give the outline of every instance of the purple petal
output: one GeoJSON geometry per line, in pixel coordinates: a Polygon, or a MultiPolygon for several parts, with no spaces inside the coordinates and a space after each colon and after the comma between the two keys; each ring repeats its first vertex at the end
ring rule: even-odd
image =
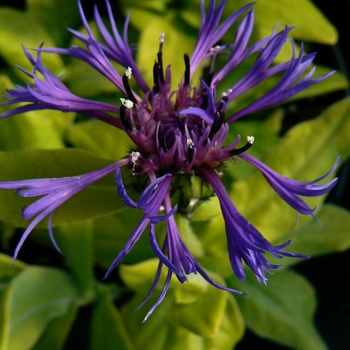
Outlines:
{"type": "Polygon", "coordinates": [[[148,218],[144,216],[137,226],[133,233],[132,234],[127,241],[124,247],[120,251],[108,269],[104,276],[105,280],[109,275],[117,266],[132,249],[141,236],[144,231],[149,223],[149,219],[148,218]]]}
{"type": "MultiPolygon", "coordinates": [[[[119,167],[127,165],[128,160],[122,160],[108,166],[90,173],[85,174],[80,176],[76,176],[56,179],[45,179],[11,181],[5,182],[0,182],[0,188],[7,189],[16,189],[16,192],[25,197],[41,196],[44,194],[46,195],[22,210],[22,216],[26,219],[30,219],[37,215],[29,225],[23,234],[16,248],[13,259],[15,260],[22,245],[30,233],[36,226],[40,222],[49,215],[54,213],[56,209],[74,195],[93,183],[113,172],[119,167]],[[23,187],[28,187],[30,190],[19,190],[23,187]],[[50,192],[48,188],[52,184],[53,186],[50,192]]],[[[53,240],[54,245],[57,246],[53,237],[51,229],[52,225],[52,215],[49,220],[49,232],[50,236],[53,240]]]]}
{"type": "Polygon", "coordinates": [[[252,156],[245,153],[243,153],[237,156],[242,158],[257,168],[264,176],[271,186],[282,199],[300,213],[306,215],[310,214],[314,216],[313,213],[314,209],[309,208],[305,201],[298,197],[299,195],[311,197],[324,195],[330,192],[334,188],[337,183],[338,179],[336,178],[324,184],[318,185],[315,184],[329,176],[333,175],[338,166],[340,161],[340,157],[337,158],[335,163],[330,171],[322,177],[311,182],[307,182],[305,183],[290,179],[280,175],[252,156]]]}
{"type": "Polygon", "coordinates": [[[123,202],[128,206],[132,208],[138,208],[137,204],[131,199],[127,193],[124,185],[122,180],[122,176],[120,168],[117,168],[116,170],[116,174],[115,179],[118,192],[119,195],[123,202]]]}
{"type": "Polygon", "coordinates": [[[191,59],[191,78],[192,78],[198,66],[202,60],[206,55],[210,48],[214,46],[230,28],[233,24],[241,15],[252,7],[252,3],[245,6],[236,12],[231,15],[218,27],[219,22],[221,18],[226,1],[222,1],[214,12],[215,1],[211,1],[209,7],[206,18],[202,17],[202,21],[198,36],[197,42],[191,59]]]}
{"type": "Polygon", "coordinates": [[[305,258],[305,255],[288,253],[282,250],[290,244],[288,241],[285,245],[275,247],[262,236],[260,232],[239,213],[231,201],[220,179],[214,169],[207,167],[200,168],[201,175],[210,183],[218,197],[224,218],[226,227],[226,232],[231,265],[237,277],[243,281],[245,280],[245,274],[242,262],[244,261],[247,265],[255,274],[259,281],[266,283],[265,269],[276,269],[280,266],[273,265],[268,262],[264,255],[265,251],[270,253],[274,256],[278,258],[285,256],[300,258],[305,258]]]}

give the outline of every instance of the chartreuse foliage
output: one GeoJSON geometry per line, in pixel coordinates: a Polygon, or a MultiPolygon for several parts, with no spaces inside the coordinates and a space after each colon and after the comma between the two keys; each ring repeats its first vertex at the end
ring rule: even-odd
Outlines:
{"type": "MultiPolygon", "coordinates": [[[[38,266],[17,261],[10,267],[12,258],[0,253],[0,350],[56,350],[63,348],[81,307],[88,305],[92,308],[91,329],[85,336],[90,349],[120,349],[133,350],[182,349],[225,350],[233,348],[243,336],[245,325],[261,336],[296,349],[317,350],[326,348],[312,322],[317,305],[316,292],[306,280],[286,266],[297,263],[295,259],[283,258],[284,267],[269,278],[268,286],[260,286],[249,271],[245,283],[238,282],[229,265],[223,223],[217,198],[212,198],[196,207],[191,214],[192,221],[178,215],[176,219],[185,243],[217,282],[246,292],[248,296],[234,296],[210,286],[197,276],[192,276],[184,285],[173,279],[168,295],[146,323],[142,323],[147,306],[156,300],[157,292],[141,310],[135,311],[151,287],[157,264],[145,233],[119,269],[124,286],[118,287],[112,275],[106,284],[94,276],[95,265],[106,270],[124,244],[140,218],[124,206],[117,194],[113,176],[109,176],[78,194],[57,210],[54,219],[54,232],[57,243],[63,253],[64,267],[38,266]],[[127,291],[132,291],[132,295],[125,303],[121,297],[127,291]]],[[[124,156],[130,149],[125,135],[114,128],[99,122],[82,120],[71,113],[39,111],[0,121],[0,181],[8,180],[79,175],[102,167],[124,156]]],[[[235,204],[243,215],[276,244],[293,239],[292,251],[314,256],[347,250],[350,246],[350,213],[331,204],[323,205],[324,197],[310,200],[310,206],[317,206],[316,214],[322,226],[308,217],[300,217],[294,229],[295,213],[276,196],[261,176],[247,165],[241,162],[228,164],[223,179],[235,204]]],[[[350,151],[350,101],[345,99],[332,106],[315,119],[297,125],[280,137],[282,112],[275,109],[267,119],[237,122],[230,132],[232,137],[254,135],[256,139],[251,152],[281,174],[303,181],[315,179],[328,171],[339,154],[346,160],[350,151]]],[[[68,46],[70,38],[64,27],[76,27],[80,22],[75,4],[68,0],[26,0],[26,12],[0,6],[0,57],[5,64],[0,73],[0,91],[27,78],[13,64],[30,69],[20,46],[36,48],[44,41],[45,47],[68,46]]],[[[176,9],[173,1],[122,0],[119,5],[124,13],[131,9],[132,38],[138,41],[138,62],[143,72],[151,72],[160,32],[166,32],[165,64],[172,63],[172,76],[182,76],[184,67],[179,50],[191,54],[200,20],[197,0],[185,1],[176,9]]],[[[279,1],[260,0],[255,7],[255,39],[269,35],[277,23],[295,25],[292,33],[295,39],[333,45],[337,40],[337,31],[309,0],[279,1]]],[[[116,102],[117,98],[112,85],[71,60],[64,61],[55,55],[45,55],[44,64],[60,76],[79,94],[116,102]]],[[[31,202],[2,190],[0,194],[1,243],[9,255],[13,251],[7,247],[17,227],[25,228],[29,224],[20,217],[20,209],[31,202]]],[[[314,96],[346,87],[348,82],[338,73],[329,79],[303,92],[297,98],[314,96]]],[[[277,82],[272,78],[236,101],[235,108],[248,103],[277,82]]],[[[49,255],[59,255],[48,243],[45,221],[33,234],[49,255]]],[[[233,12],[250,0],[228,1],[226,13],[233,12]]],[[[233,77],[228,76],[224,84],[228,86],[243,73],[238,69],[233,77]]],[[[319,66],[317,73],[321,75],[331,69],[319,66]]],[[[291,52],[284,51],[279,59],[284,60],[291,52]]],[[[159,291],[166,275],[163,270],[159,291]]],[[[198,200],[202,199],[198,189],[198,200]]]]}
{"type": "MultiPolygon", "coordinates": [[[[183,285],[174,280],[170,288],[169,298],[160,305],[146,324],[142,324],[143,315],[139,311],[135,319],[127,316],[142,301],[143,295],[138,291],[146,289],[154,279],[153,271],[157,266],[157,261],[153,259],[131,266],[122,266],[120,273],[127,286],[136,292],[136,298],[123,311],[126,327],[131,334],[138,334],[134,342],[136,349],[153,349],[155,345],[157,349],[180,349],[184,347],[190,349],[230,349],[242,337],[244,329],[243,320],[235,299],[230,295],[209,285],[199,277],[191,275],[189,282],[183,285]],[[155,337],[154,342],[146,341],[155,337]],[[160,334],[156,335],[160,329],[160,334]]],[[[213,278],[218,282],[224,283],[223,279],[212,273],[213,278]]],[[[160,280],[165,281],[165,272],[160,280]]]]}
{"type": "MultiPolygon", "coordinates": [[[[300,275],[290,270],[283,270],[273,276],[269,280],[269,287],[265,288],[256,283],[255,278],[252,274],[248,273],[244,286],[250,298],[239,298],[238,303],[248,327],[252,328],[257,334],[296,349],[326,349],[326,346],[318,334],[313,324],[313,316],[316,309],[316,302],[315,291],[308,281],[300,275]]],[[[228,285],[243,288],[243,283],[239,283],[233,278],[229,278],[228,285]]]]}

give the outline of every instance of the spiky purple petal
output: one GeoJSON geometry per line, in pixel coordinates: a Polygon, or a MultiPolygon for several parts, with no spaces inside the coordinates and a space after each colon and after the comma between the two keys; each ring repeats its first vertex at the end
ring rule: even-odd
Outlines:
{"type": "Polygon", "coordinates": [[[202,167],[200,172],[204,179],[210,183],[217,195],[219,200],[225,222],[228,247],[231,265],[237,277],[243,281],[245,280],[245,274],[242,262],[244,261],[251,270],[255,273],[258,280],[265,283],[267,280],[265,276],[265,269],[276,269],[280,266],[270,264],[264,255],[266,251],[278,258],[285,256],[292,256],[298,258],[307,258],[307,256],[299,254],[295,254],[283,251],[283,248],[287,247],[290,243],[280,246],[275,247],[263,237],[259,231],[241,215],[233,204],[226,191],[220,179],[213,169],[202,167]]]}
{"type": "Polygon", "coordinates": [[[304,183],[284,177],[272,170],[263,163],[251,155],[243,153],[237,156],[245,160],[257,168],[264,176],[270,185],[283,200],[301,214],[314,216],[314,209],[310,208],[304,200],[302,200],[299,196],[315,197],[324,195],[334,188],[337,183],[338,179],[336,178],[324,184],[317,185],[317,183],[323,180],[327,177],[333,175],[338,166],[340,161],[340,157],[338,157],[331,170],[323,176],[313,181],[304,183]]]}
{"type": "MultiPolygon", "coordinates": [[[[35,217],[23,234],[16,248],[13,258],[15,260],[23,243],[33,229],[46,217],[51,214],[49,222],[49,229],[50,237],[54,238],[51,232],[52,216],[56,209],[74,195],[93,183],[113,172],[120,167],[127,165],[127,160],[122,160],[108,166],[90,173],[79,176],[75,176],[63,178],[49,179],[24,180],[14,181],[0,182],[0,188],[5,189],[15,189],[17,194],[23,197],[31,197],[44,196],[39,199],[27,207],[22,209],[22,215],[24,219],[28,220],[35,217]]],[[[53,244],[57,246],[56,242],[53,239],[53,244]]]]}

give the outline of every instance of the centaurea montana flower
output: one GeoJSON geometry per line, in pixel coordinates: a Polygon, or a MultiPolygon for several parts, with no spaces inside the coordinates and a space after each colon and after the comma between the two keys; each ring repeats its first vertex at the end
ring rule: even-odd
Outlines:
{"type": "Polygon", "coordinates": [[[191,273],[199,273],[211,284],[218,288],[236,293],[244,294],[217,284],[198,263],[183,242],[174,217],[177,207],[171,203],[171,190],[180,176],[198,176],[210,185],[218,197],[225,222],[229,256],[233,271],[239,279],[245,280],[243,262],[254,272],[260,282],[266,282],[265,270],[279,268],[267,261],[265,251],[280,259],[284,256],[302,258],[306,256],[287,252],[283,250],[290,245],[290,241],[280,246],[274,246],[263,237],[261,233],[240,214],[231,201],[220,179],[218,171],[225,162],[237,157],[248,162],[257,168],[280,197],[299,213],[314,216],[314,211],[299,196],[320,196],[326,194],[336,185],[337,178],[323,184],[317,183],[333,174],[339,162],[324,176],[312,182],[304,183],[283,177],[246,152],[253,144],[254,138],[249,136],[244,147],[239,147],[240,137],[224,147],[231,123],[246,115],[280,103],[308,87],[329,77],[312,78],[314,69],[305,74],[316,54],[304,54],[302,45],[298,56],[292,40],[293,53],[290,60],[282,64],[271,65],[284,44],[288,41],[288,35],[292,28],[287,26],[250,46],[248,44],[253,28],[253,4],[249,4],[231,15],[220,24],[226,1],[221,1],[217,8],[214,0],[210,1],[208,11],[205,11],[204,0],[201,1],[201,22],[197,42],[191,57],[184,52],[185,73],[179,80],[178,90],[171,91],[171,66],[164,68],[162,56],[165,34],[161,33],[157,59],[153,67],[153,86],[148,86],[134,60],[134,51],[128,43],[129,16],[125,23],[122,35],[117,30],[110,4],[106,1],[112,33],[107,30],[96,7],[94,13],[95,23],[105,43],[96,40],[79,3],[79,10],[87,35],[73,30],[69,31],[87,47],[73,46],[69,48],[38,48],[36,58],[24,48],[25,55],[33,66],[33,73],[21,69],[34,82],[8,90],[6,104],[27,103],[1,114],[2,118],[29,111],[44,109],[58,110],[64,112],[77,112],[110,124],[125,131],[135,145],[135,150],[127,157],[102,169],[84,175],[64,178],[0,182],[0,189],[16,189],[17,194],[23,197],[42,197],[22,211],[25,219],[35,218],[24,233],[14,254],[15,259],[24,241],[36,225],[47,216],[50,236],[56,246],[52,231],[52,220],[55,210],[73,195],[108,174],[115,172],[117,192],[127,206],[144,211],[144,215],[132,234],[107,271],[106,278],[130,251],[148,226],[150,227],[150,244],[159,261],[159,265],[154,282],[146,299],[150,297],[159,281],[161,272],[164,265],[169,269],[162,292],[147,315],[146,319],[165,297],[173,274],[183,283],[191,273]],[[43,65],[41,58],[42,53],[52,53],[70,56],[87,63],[113,83],[124,95],[119,106],[78,97],[43,65]],[[226,106],[237,97],[277,73],[284,73],[276,86],[258,99],[232,115],[225,116],[226,106]],[[217,97],[217,89],[220,82],[226,75],[253,54],[258,56],[249,71],[228,90],[217,97]],[[134,176],[147,175],[149,183],[136,203],[129,197],[122,181],[122,168],[126,168],[134,176]],[[238,27],[233,45],[215,46],[240,17],[244,17],[238,27]],[[192,87],[192,77],[204,59],[211,61],[207,76],[200,79],[198,87],[192,87]],[[156,238],[156,226],[161,220],[166,222],[166,236],[161,248],[156,238]],[[228,61],[216,73],[215,66],[218,55],[226,55],[228,61]],[[111,63],[115,62],[125,68],[125,73],[122,77],[111,63]],[[133,90],[128,82],[132,77],[139,89],[133,90]]]}

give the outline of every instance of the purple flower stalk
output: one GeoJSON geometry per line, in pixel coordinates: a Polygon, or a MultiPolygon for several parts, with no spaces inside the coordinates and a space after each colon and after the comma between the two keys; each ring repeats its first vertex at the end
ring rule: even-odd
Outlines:
{"type": "Polygon", "coordinates": [[[218,288],[240,294],[245,294],[217,284],[197,262],[183,242],[174,217],[177,207],[171,203],[171,198],[180,177],[198,176],[211,186],[218,197],[225,222],[229,256],[233,271],[239,279],[245,280],[243,262],[254,272],[260,282],[266,282],[265,271],[280,267],[269,263],[265,256],[266,251],[279,259],[284,256],[302,258],[306,256],[284,251],[291,241],[279,246],[274,246],[264,238],[260,232],[239,213],[229,197],[216,170],[226,162],[237,157],[249,162],[259,170],[279,196],[299,213],[315,217],[314,212],[300,196],[320,196],[328,193],[337,184],[337,178],[321,185],[317,183],[333,174],[339,162],[339,157],[328,174],[313,182],[303,183],[283,177],[252,156],[246,153],[255,140],[251,135],[244,146],[239,147],[240,137],[230,143],[226,142],[230,124],[246,115],[277,104],[284,101],[310,86],[326,79],[331,73],[320,78],[312,78],[314,69],[305,74],[316,54],[304,54],[302,45],[298,56],[292,40],[293,53],[290,61],[273,66],[273,61],[288,40],[288,35],[292,28],[287,26],[280,32],[275,31],[268,37],[248,46],[254,19],[253,4],[249,4],[231,15],[220,24],[226,1],[221,1],[217,8],[214,0],[210,0],[208,12],[201,0],[201,22],[197,43],[191,56],[184,52],[184,76],[174,78],[179,81],[178,90],[171,91],[171,68],[163,64],[162,54],[165,43],[165,33],[160,33],[159,48],[153,68],[153,86],[148,86],[134,60],[134,51],[128,43],[129,16],[125,23],[122,35],[117,30],[110,4],[106,1],[112,33],[108,31],[95,7],[94,18],[104,42],[97,42],[78,2],[80,13],[87,35],[71,30],[72,34],[84,44],[86,48],[75,46],[68,48],[39,48],[35,57],[24,48],[24,53],[34,68],[32,73],[22,70],[32,81],[24,87],[16,86],[8,91],[6,104],[27,103],[1,114],[3,118],[29,111],[47,109],[78,112],[87,116],[101,120],[125,131],[135,145],[135,150],[127,157],[102,169],[84,175],[65,178],[0,182],[0,189],[16,189],[17,194],[23,197],[42,197],[21,212],[25,219],[34,219],[22,236],[14,255],[15,260],[24,241],[35,226],[47,216],[50,237],[57,248],[52,232],[52,221],[55,210],[64,202],[84,188],[110,173],[115,172],[117,192],[127,206],[144,211],[144,216],[109,268],[105,277],[115,268],[130,251],[149,225],[150,245],[159,259],[159,265],[153,285],[145,301],[150,297],[159,281],[162,268],[166,266],[168,271],[163,290],[145,319],[151,314],[164,298],[173,274],[183,283],[191,273],[199,273],[211,284],[218,288]],[[41,58],[42,53],[52,53],[70,56],[87,63],[113,83],[124,95],[119,106],[77,97],[52,73],[43,64],[41,58]],[[231,115],[226,115],[226,105],[261,81],[282,72],[282,77],[276,86],[251,104],[231,115]],[[148,176],[149,182],[136,204],[129,196],[123,184],[121,167],[135,176],[148,176]],[[257,55],[255,62],[243,78],[226,91],[220,91],[220,80],[253,54],[257,55]],[[234,42],[230,45],[215,46],[239,18],[242,18],[237,30],[234,42]],[[192,82],[192,77],[204,59],[210,61],[208,73],[197,82],[192,82]],[[156,235],[156,224],[165,220],[167,232],[164,243],[159,247],[156,235]],[[216,70],[216,60],[220,54],[228,59],[222,68],[216,70]],[[115,69],[111,62],[116,62],[126,70],[122,77],[115,69]],[[135,90],[130,84],[131,79],[135,85],[135,90]]]}

